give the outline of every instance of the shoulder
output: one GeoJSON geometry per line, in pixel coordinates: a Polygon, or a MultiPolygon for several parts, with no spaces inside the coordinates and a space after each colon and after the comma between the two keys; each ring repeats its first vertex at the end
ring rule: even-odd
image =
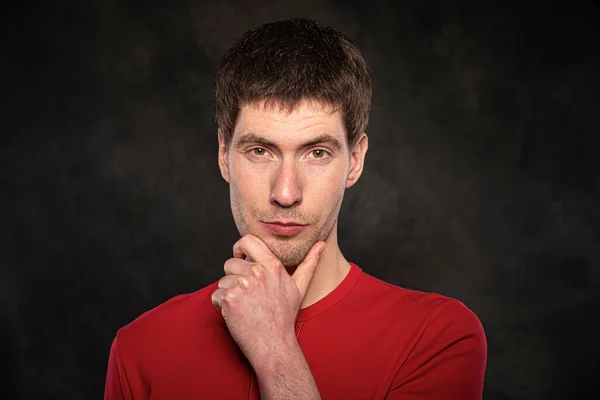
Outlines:
{"type": "Polygon", "coordinates": [[[430,393],[431,398],[460,399],[481,399],[487,356],[487,346],[485,334],[481,322],[474,312],[461,301],[441,294],[408,289],[365,275],[363,281],[363,292],[376,307],[379,319],[387,319],[382,337],[386,334],[393,338],[393,343],[388,348],[397,348],[395,373],[388,398],[404,398],[415,392],[430,393]]]}
{"type": "Polygon", "coordinates": [[[479,335],[483,335],[483,328],[477,315],[461,301],[451,297],[436,293],[409,289],[395,285],[364,273],[361,279],[361,287],[362,296],[370,298],[368,303],[385,309],[386,313],[404,321],[403,325],[408,322],[422,326],[423,330],[441,330],[450,334],[450,330],[469,332],[479,335]]]}
{"type": "Polygon", "coordinates": [[[404,312],[408,312],[421,314],[433,312],[438,307],[451,298],[435,293],[421,291],[405,288],[382,280],[366,273],[363,273],[358,286],[360,296],[364,299],[366,303],[371,303],[404,312]]]}
{"type": "MultiPolygon", "coordinates": [[[[172,378],[173,365],[190,365],[197,362],[200,356],[210,350],[210,342],[213,337],[222,336],[223,324],[221,314],[212,303],[211,296],[218,284],[217,281],[195,292],[178,295],[145,312],[118,330],[110,350],[109,367],[113,374],[125,374],[120,379],[124,379],[135,393],[149,393],[150,383],[165,376],[172,378]]],[[[147,398],[149,394],[141,396],[147,398]]]]}
{"type": "Polygon", "coordinates": [[[186,331],[193,327],[215,320],[221,315],[212,304],[211,295],[217,287],[218,282],[215,282],[195,292],[182,294],[173,297],[159,305],[143,313],[129,323],[118,330],[117,335],[120,342],[134,343],[141,344],[147,342],[155,342],[166,337],[174,337],[180,332],[186,331]]]}

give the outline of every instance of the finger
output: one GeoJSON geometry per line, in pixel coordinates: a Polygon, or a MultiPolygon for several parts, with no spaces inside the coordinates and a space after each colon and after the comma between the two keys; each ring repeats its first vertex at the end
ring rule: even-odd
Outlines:
{"type": "Polygon", "coordinates": [[[227,275],[219,280],[218,284],[218,288],[225,289],[230,289],[237,286],[246,287],[246,289],[249,285],[248,279],[243,276],[239,275],[227,275]]]}
{"type": "Polygon", "coordinates": [[[233,251],[235,258],[244,259],[248,257],[255,262],[259,263],[268,262],[279,261],[262,240],[255,236],[248,234],[243,237],[234,244],[233,251]]]}
{"type": "Polygon", "coordinates": [[[238,258],[231,258],[225,262],[224,266],[224,270],[226,275],[249,275],[251,271],[252,267],[252,263],[238,258]]]}
{"type": "Polygon", "coordinates": [[[211,297],[212,304],[219,308],[222,308],[223,301],[225,296],[227,292],[227,289],[218,289],[213,292],[213,293],[211,297]]]}
{"type": "Polygon", "coordinates": [[[304,298],[317,266],[321,252],[326,248],[326,243],[322,241],[315,243],[305,258],[298,266],[292,277],[297,286],[302,298],[304,298]]]}

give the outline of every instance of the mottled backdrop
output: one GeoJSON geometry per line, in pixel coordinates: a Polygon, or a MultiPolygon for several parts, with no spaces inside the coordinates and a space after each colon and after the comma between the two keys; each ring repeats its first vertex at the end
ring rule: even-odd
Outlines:
{"type": "Polygon", "coordinates": [[[109,347],[116,330],[146,310],[182,292],[194,291],[220,278],[237,234],[229,208],[228,189],[217,168],[217,138],[212,106],[212,84],[216,63],[229,44],[246,29],[267,21],[295,17],[312,17],[342,30],[358,43],[371,68],[374,92],[366,170],[358,184],[347,192],[340,220],[341,247],[349,259],[374,276],[408,288],[438,292],[462,300],[481,317],[490,347],[484,399],[586,399],[598,391],[600,251],[600,100],[600,10],[594,1],[529,2],[436,2],[340,1],[135,1],[99,0],[29,4],[5,10],[0,74],[2,81],[2,130],[0,160],[0,357],[4,366],[1,399],[94,399],[102,396],[109,347]]]}

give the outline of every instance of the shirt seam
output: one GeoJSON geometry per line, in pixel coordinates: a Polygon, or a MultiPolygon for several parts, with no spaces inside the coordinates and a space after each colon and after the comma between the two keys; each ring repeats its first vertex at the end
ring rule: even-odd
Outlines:
{"type": "MultiPolygon", "coordinates": [[[[133,395],[127,374],[124,363],[123,364],[122,359],[121,352],[119,342],[119,337],[118,332],[115,339],[115,347],[118,361],[119,375],[121,375],[121,372],[125,380],[127,391],[129,395],[129,397],[133,399],[133,395]]],[[[123,387],[122,384],[121,387],[123,387]]]]}
{"type": "MultiPolygon", "coordinates": [[[[411,355],[420,342],[427,331],[429,327],[443,305],[454,300],[451,298],[444,298],[444,300],[439,303],[431,312],[431,314],[426,323],[424,328],[405,358],[405,360],[395,373],[392,378],[388,392],[389,393],[393,388],[393,384],[401,370],[406,360],[408,360],[411,355]]],[[[417,371],[415,369],[411,374],[415,372],[417,371]]]]}

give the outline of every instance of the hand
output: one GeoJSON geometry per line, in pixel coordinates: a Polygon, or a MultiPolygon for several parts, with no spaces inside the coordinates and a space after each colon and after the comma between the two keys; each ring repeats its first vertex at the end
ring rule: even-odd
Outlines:
{"type": "Polygon", "coordinates": [[[231,335],[252,365],[263,360],[267,360],[269,356],[285,350],[286,346],[292,345],[295,340],[295,323],[297,315],[317,265],[320,254],[327,244],[321,241],[315,244],[291,277],[281,262],[257,236],[245,235],[233,246],[234,256],[225,263],[225,276],[218,283],[219,288],[212,295],[212,303],[220,309],[231,335]]]}

